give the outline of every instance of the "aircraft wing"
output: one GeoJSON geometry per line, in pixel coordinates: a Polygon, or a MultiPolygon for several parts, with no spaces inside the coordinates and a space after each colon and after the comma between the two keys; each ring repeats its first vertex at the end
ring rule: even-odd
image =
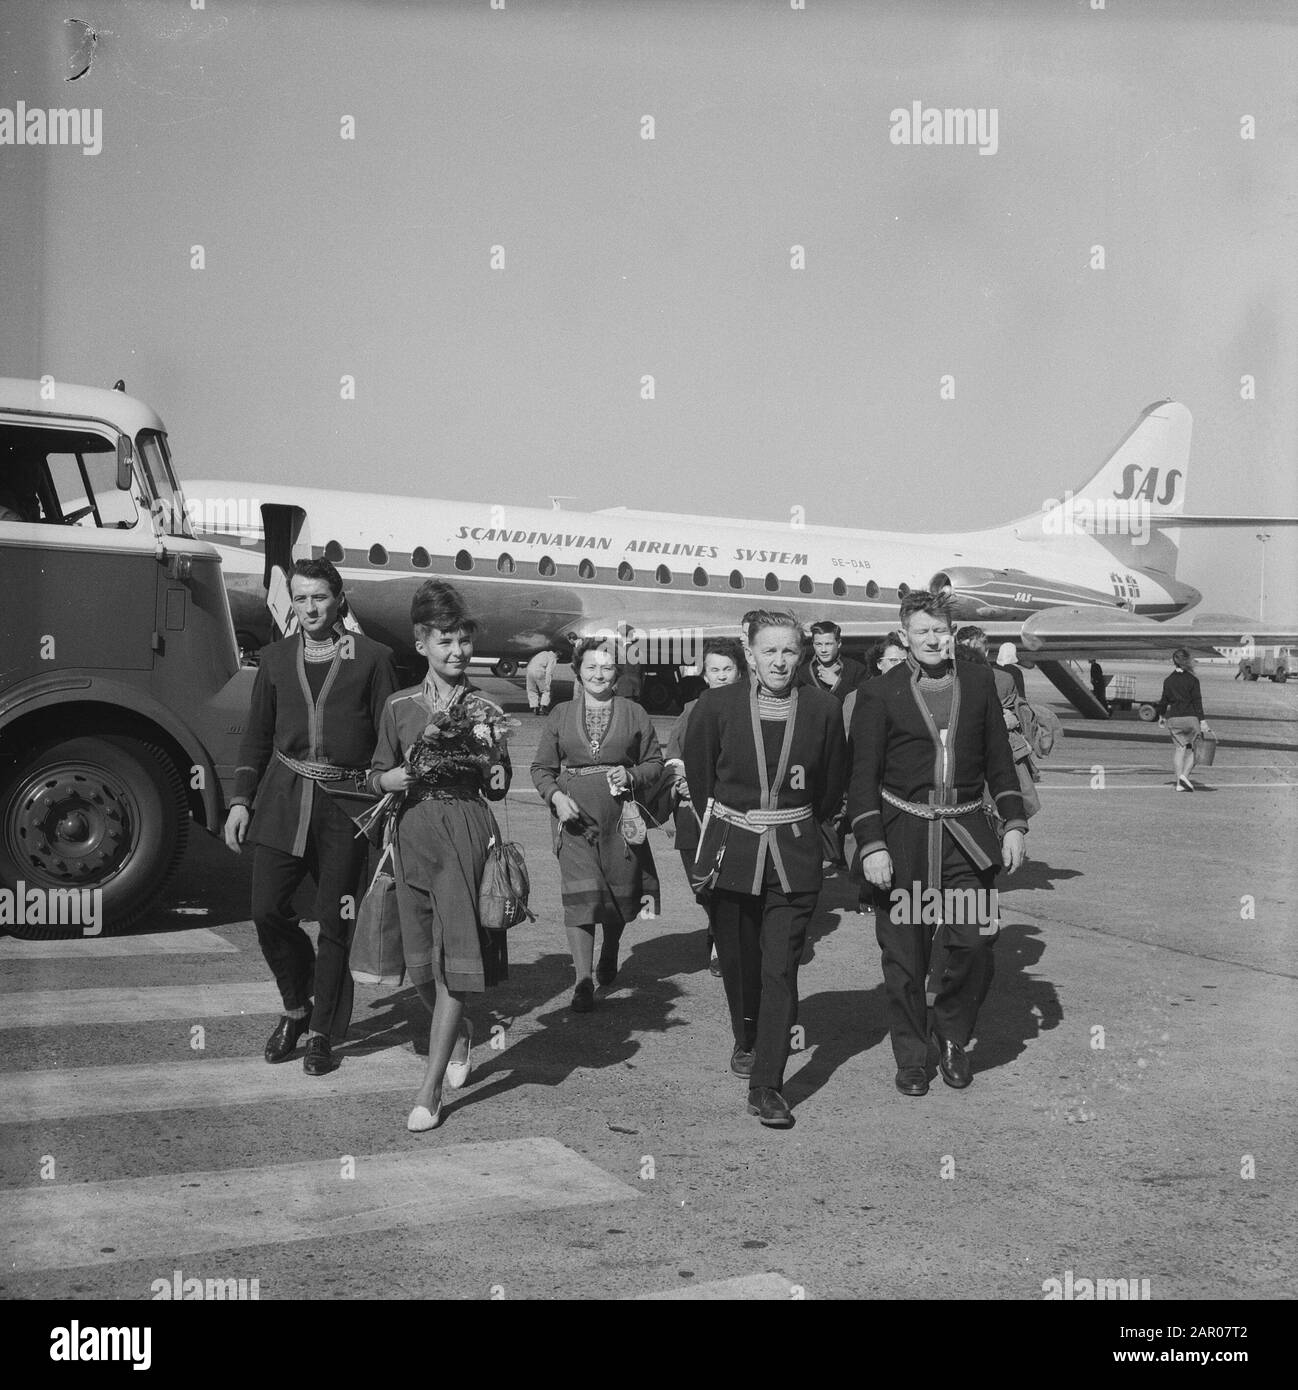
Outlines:
{"type": "Polygon", "coordinates": [[[1236,515],[1214,514],[1197,515],[1168,515],[1150,516],[1143,521],[1153,529],[1249,527],[1275,527],[1298,526],[1298,516],[1236,515]]]}
{"type": "Polygon", "coordinates": [[[1222,650],[1298,645],[1298,628],[1262,628],[1245,618],[1228,615],[1205,615],[1187,623],[1158,622],[1115,607],[1074,606],[1050,608],[1033,614],[1023,622],[1017,639],[1022,653],[1035,660],[1063,660],[1095,657],[1122,658],[1161,657],[1182,646],[1198,655],[1217,656],[1222,650]]]}

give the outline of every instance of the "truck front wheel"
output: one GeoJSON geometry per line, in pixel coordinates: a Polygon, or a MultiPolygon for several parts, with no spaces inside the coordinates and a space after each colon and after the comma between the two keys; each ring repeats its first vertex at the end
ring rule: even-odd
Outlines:
{"type": "Polygon", "coordinates": [[[102,890],[100,923],[120,929],[130,924],[156,902],[178,869],[186,847],[189,817],[184,786],[177,769],[162,750],[144,740],[121,735],[59,739],[22,756],[0,779],[0,882],[16,890],[20,883],[29,902],[34,888],[42,905],[19,913],[17,901],[7,930],[18,937],[45,939],[85,934],[86,905],[94,903],[80,894],[75,904],[70,890],[102,890]],[[18,922],[19,915],[47,920],[18,922]]]}

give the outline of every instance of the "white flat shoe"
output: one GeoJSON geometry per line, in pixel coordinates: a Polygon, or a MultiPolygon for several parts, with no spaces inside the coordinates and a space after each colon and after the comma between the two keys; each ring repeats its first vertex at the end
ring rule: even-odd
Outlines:
{"type": "Polygon", "coordinates": [[[466,1060],[462,1063],[452,1061],[448,1062],[445,1077],[447,1084],[454,1089],[459,1089],[467,1084],[472,1068],[472,1061],[471,1057],[473,1030],[472,1022],[466,1019],[464,1025],[465,1035],[467,1042],[466,1060]]]}
{"type": "Polygon", "coordinates": [[[425,1106],[416,1106],[410,1113],[407,1123],[407,1129],[412,1132],[424,1132],[440,1126],[442,1115],[442,1105],[439,1100],[436,1110],[430,1112],[425,1106]]]}

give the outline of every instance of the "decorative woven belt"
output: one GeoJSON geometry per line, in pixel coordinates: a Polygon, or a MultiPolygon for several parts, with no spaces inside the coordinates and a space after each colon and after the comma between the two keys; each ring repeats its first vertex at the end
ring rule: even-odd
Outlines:
{"type": "Polygon", "coordinates": [[[890,805],[926,820],[937,820],[967,815],[980,809],[983,804],[982,799],[950,806],[921,804],[907,801],[895,796],[885,788],[881,788],[881,795],[890,805]]]}
{"type": "Polygon", "coordinates": [[[314,781],[325,782],[350,779],[363,782],[368,777],[369,769],[346,767],[320,762],[304,761],[293,758],[276,748],[274,753],[278,759],[298,775],[314,781]]]}
{"type": "Polygon", "coordinates": [[[606,773],[613,770],[622,764],[598,764],[594,765],[575,767],[570,766],[565,769],[566,773],[572,776],[580,776],[601,773],[606,773]]]}
{"type": "Polygon", "coordinates": [[[711,809],[712,815],[726,823],[739,826],[757,833],[774,826],[796,823],[814,818],[814,808],[809,805],[791,808],[769,809],[755,809],[747,811],[738,811],[714,800],[711,809]]]}
{"type": "Polygon", "coordinates": [[[447,801],[464,800],[476,801],[480,799],[479,786],[475,784],[412,785],[405,793],[405,804],[410,805],[430,799],[447,801]]]}

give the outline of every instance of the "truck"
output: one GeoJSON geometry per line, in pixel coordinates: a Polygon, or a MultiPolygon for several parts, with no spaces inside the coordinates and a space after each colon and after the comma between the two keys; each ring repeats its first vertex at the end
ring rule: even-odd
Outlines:
{"type": "Polygon", "coordinates": [[[1288,647],[1259,647],[1248,650],[1238,663],[1236,679],[1254,682],[1263,677],[1270,679],[1273,683],[1286,683],[1290,674],[1292,654],[1288,647]]]}
{"type": "Polygon", "coordinates": [[[192,824],[216,835],[223,824],[256,673],[240,663],[218,550],[195,535],[162,420],[148,406],[123,392],[62,383],[48,376],[35,381],[0,377],[0,930],[33,937],[70,934],[39,902],[65,903],[79,891],[96,895],[102,925],[121,929],[149,911],[181,866],[192,824]],[[24,910],[35,893],[38,911],[24,910]]]}

